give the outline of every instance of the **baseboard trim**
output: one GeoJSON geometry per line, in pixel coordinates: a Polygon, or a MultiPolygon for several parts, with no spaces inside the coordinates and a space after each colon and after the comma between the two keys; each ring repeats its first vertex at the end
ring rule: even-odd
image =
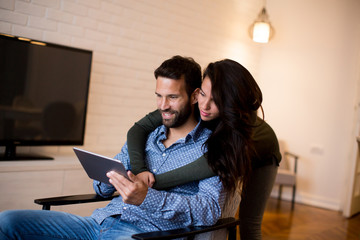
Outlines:
{"type": "MultiPolygon", "coordinates": [[[[297,203],[304,204],[316,207],[332,210],[336,211],[340,211],[341,209],[339,200],[325,198],[321,196],[312,195],[304,192],[297,191],[296,193],[295,202],[297,203]]],[[[282,195],[282,200],[284,200],[291,201],[292,197],[292,189],[290,188],[283,188],[282,195]]],[[[272,191],[270,196],[274,198],[278,198],[278,189],[279,188],[275,187],[272,191]]]]}

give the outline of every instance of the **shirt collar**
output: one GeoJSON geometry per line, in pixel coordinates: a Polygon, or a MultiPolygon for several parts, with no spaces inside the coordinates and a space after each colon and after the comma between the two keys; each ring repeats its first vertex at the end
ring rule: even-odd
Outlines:
{"type": "MultiPolygon", "coordinates": [[[[195,143],[201,135],[203,131],[204,128],[202,124],[201,125],[201,121],[202,123],[201,118],[198,123],[194,129],[187,134],[185,138],[181,139],[186,143],[192,139],[195,143]]],[[[159,130],[159,138],[160,136],[161,140],[166,139],[166,134],[168,130],[168,128],[163,125],[162,125],[159,130]]]]}

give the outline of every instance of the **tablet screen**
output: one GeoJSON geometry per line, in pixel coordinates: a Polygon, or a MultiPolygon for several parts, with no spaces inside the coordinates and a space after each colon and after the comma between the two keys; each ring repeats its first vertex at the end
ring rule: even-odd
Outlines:
{"type": "Polygon", "coordinates": [[[97,180],[104,183],[110,184],[109,179],[106,175],[108,171],[114,171],[128,178],[126,169],[122,163],[118,160],[117,160],[97,154],[77,148],[73,148],[75,153],[87,174],[91,179],[97,180]]]}

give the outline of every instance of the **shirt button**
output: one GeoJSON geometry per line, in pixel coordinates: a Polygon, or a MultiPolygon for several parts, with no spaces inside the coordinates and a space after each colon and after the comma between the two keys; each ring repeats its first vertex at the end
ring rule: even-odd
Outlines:
{"type": "Polygon", "coordinates": [[[154,174],[157,170],[158,169],[153,169],[154,174]]]}
{"type": "Polygon", "coordinates": [[[126,210],[128,208],[124,207],[123,206],[123,210],[126,210]]]}
{"type": "Polygon", "coordinates": [[[166,156],[166,153],[163,153],[162,155],[163,157],[166,156]]]}

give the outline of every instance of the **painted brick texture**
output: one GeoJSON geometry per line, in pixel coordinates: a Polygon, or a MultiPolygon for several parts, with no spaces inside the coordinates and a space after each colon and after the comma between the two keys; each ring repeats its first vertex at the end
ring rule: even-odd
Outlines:
{"type": "MultiPolygon", "coordinates": [[[[91,50],[93,51],[93,58],[85,139],[85,148],[93,151],[115,155],[126,140],[126,133],[133,123],[150,111],[155,110],[155,80],[152,72],[166,59],[174,55],[192,56],[204,68],[209,62],[227,58],[238,60],[256,75],[256,68],[260,53],[260,48],[252,43],[247,35],[247,30],[260,9],[259,3],[239,1],[207,0],[104,0],[0,0],[0,31],[4,33],[91,50]]],[[[71,147],[44,147],[41,151],[60,152],[71,152],[71,147]]]]}

